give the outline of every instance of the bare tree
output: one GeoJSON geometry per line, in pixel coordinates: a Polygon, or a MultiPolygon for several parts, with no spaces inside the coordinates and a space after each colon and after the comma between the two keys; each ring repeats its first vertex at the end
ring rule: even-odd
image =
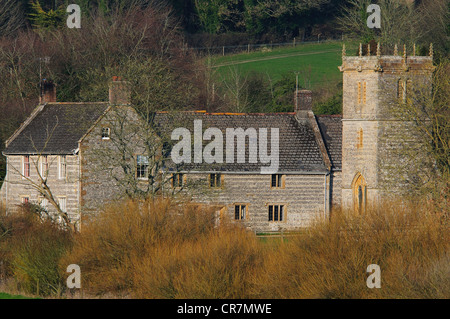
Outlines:
{"type": "Polygon", "coordinates": [[[300,12],[309,10],[313,8],[320,8],[324,4],[325,4],[331,1],[327,0],[301,0],[297,1],[283,0],[279,1],[267,0],[258,0],[256,8],[259,12],[262,12],[271,17],[278,18],[283,15],[292,15],[296,12],[300,12]]]}
{"type": "Polygon", "coordinates": [[[25,22],[24,14],[22,6],[18,1],[10,0],[0,0],[0,36],[9,36],[14,34],[19,29],[24,26],[25,22]]]}
{"type": "Polygon", "coordinates": [[[248,78],[248,74],[244,74],[239,71],[238,67],[234,66],[235,67],[229,67],[229,71],[226,75],[222,77],[221,81],[225,90],[225,93],[230,101],[230,106],[233,112],[244,112],[247,110],[249,103],[249,95],[247,90],[248,78]]]}
{"type": "Polygon", "coordinates": [[[449,27],[450,23],[450,2],[447,0],[425,0],[427,1],[422,1],[418,8],[417,23],[418,27],[421,31],[421,40],[425,43],[434,43],[435,48],[443,50],[447,53],[450,49],[449,42],[450,31],[449,27]]]}
{"type": "Polygon", "coordinates": [[[405,2],[397,1],[381,0],[376,3],[380,6],[381,14],[381,29],[370,29],[367,25],[367,19],[370,14],[366,10],[373,1],[369,0],[348,0],[348,6],[342,7],[342,14],[337,20],[342,31],[350,35],[357,36],[366,42],[375,38],[386,46],[392,46],[399,43],[404,43],[411,45],[420,39],[424,31],[418,27],[417,22],[420,18],[420,14],[413,7],[405,2]]]}
{"type": "Polygon", "coordinates": [[[404,165],[399,165],[399,170],[408,171],[414,176],[412,194],[422,194],[439,207],[448,212],[450,184],[450,111],[449,107],[450,87],[450,64],[447,60],[441,62],[436,68],[433,78],[432,89],[429,83],[414,83],[414,89],[405,82],[404,93],[399,98],[399,102],[393,107],[392,112],[400,119],[412,123],[402,140],[403,147],[401,156],[405,159],[404,165]],[[414,143],[407,145],[412,139],[414,143]]]}

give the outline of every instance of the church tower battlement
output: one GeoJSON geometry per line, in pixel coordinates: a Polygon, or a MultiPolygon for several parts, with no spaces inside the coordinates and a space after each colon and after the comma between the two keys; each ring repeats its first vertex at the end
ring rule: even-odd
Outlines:
{"type": "Polygon", "coordinates": [[[411,93],[420,87],[431,94],[432,76],[434,70],[432,44],[428,56],[416,56],[415,46],[411,56],[407,55],[406,46],[403,47],[403,52],[400,56],[396,45],[393,55],[382,55],[379,43],[375,52],[374,48],[368,47],[364,56],[362,44],[359,48],[359,56],[347,56],[344,45],[342,55],[342,64],[339,68],[343,75],[342,178],[342,204],[344,208],[354,208],[362,213],[368,205],[376,203],[390,195],[396,194],[411,181],[408,168],[401,166],[406,163],[406,159],[402,157],[402,148],[409,147],[408,143],[415,143],[410,121],[402,121],[392,110],[406,100],[411,93]]]}

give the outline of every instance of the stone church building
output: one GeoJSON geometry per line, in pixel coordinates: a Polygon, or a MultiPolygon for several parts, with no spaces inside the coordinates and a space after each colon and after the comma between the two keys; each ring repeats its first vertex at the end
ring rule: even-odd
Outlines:
{"type": "MultiPolygon", "coordinates": [[[[336,207],[351,208],[362,214],[368,206],[381,201],[406,185],[400,180],[408,180],[407,171],[397,172],[402,159],[398,154],[407,141],[409,122],[400,120],[390,111],[419,84],[431,87],[433,68],[432,56],[381,55],[379,51],[373,56],[346,56],[344,50],[340,70],[343,74],[343,114],[315,116],[312,110],[312,93],[303,89],[296,93],[296,108],[290,113],[208,113],[204,111],[193,111],[174,114],[158,112],[152,116],[152,125],[169,134],[177,127],[183,127],[195,135],[193,123],[201,121],[204,140],[209,127],[217,129],[225,136],[230,128],[244,132],[245,155],[234,149],[231,160],[212,163],[199,162],[179,166],[171,164],[160,166],[158,170],[170,175],[170,188],[177,189],[197,202],[217,205],[223,215],[256,231],[294,230],[306,226],[316,218],[328,218],[332,209],[336,207]],[[269,143],[266,153],[278,151],[277,171],[262,174],[261,165],[249,159],[263,151],[255,133],[260,133],[269,128],[278,132],[277,144],[269,143]],[[194,181],[200,191],[191,191],[182,188],[194,181]]],[[[96,103],[57,102],[55,84],[44,83],[40,104],[23,124],[6,142],[7,174],[0,192],[2,205],[11,212],[22,203],[36,203],[49,211],[53,209],[49,199],[38,190],[42,179],[48,186],[62,211],[67,212],[72,221],[78,221],[83,214],[93,214],[109,202],[125,197],[126,189],[136,185],[149,185],[151,166],[152,158],[145,150],[135,130],[143,120],[131,106],[130,92],[126,82],[114,78],[110,86],[109,102],[96,103]],[[116,158],[125,157],[122,167],[124,173],[114,175],[116,158]],[[129,133],[121,143],[117,142],[117,131],[128,127],[129,133]],[[113,151],[99,158],[104,148],[113,151]],[[129,149],[131,155],[123,157],[123,149],[129,149]],[[122,112],[121,120],[114,116],[122,112]]],[[[239,137],[233,136],[231,141],[239,144],[239,137]]]]}

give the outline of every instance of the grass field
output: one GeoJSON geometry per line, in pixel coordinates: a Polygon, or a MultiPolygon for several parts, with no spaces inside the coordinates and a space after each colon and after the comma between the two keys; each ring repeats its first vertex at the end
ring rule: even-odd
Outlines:
{"type": "MultiPolygon", "coordinates": [[[[342,79],[342,75],[338,69],[341,64],[342,48],[343,41],[335,41],[332,42],[300,44],[295,47],[289,47],[279,48],[271,50],[269,47],[261,48],[257,51],[224,56],[217,56],[212,58],[211,63],[213,69],[217,70],[216,75],[220,79],[228,78],[231,72],[238,71],[239,74],[245,74],[253,71],[260,72],[267,75],[274,82],[281,79],[285,75],[295,77],[296,72],[299,72],[299,81],[301,86],[312,88],[320,87],[328,82],[337,83],[342,79]]],[[[353,55],[357,48],[357,44],[353,42],[346,43],[347,52],[353,55]]]]}
{"type": "Polygon", "coordinates": [[[35,298],[31,298],[19,295],[13,295],[5,293],[0,292],[0,299],[37,299],[35,298]]]}

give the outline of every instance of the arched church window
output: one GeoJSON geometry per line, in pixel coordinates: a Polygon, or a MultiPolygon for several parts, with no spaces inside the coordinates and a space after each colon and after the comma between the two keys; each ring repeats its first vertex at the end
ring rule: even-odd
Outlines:
{"type": "Polygon", "coordinates": [[[354,211],[360,213],[358,214],[362,214],[365,213],[367,205],[367,187],[366,182],[363,176],[359,173],[355,175],[355,177],[352,184],[353,193],[354,211]]]}

